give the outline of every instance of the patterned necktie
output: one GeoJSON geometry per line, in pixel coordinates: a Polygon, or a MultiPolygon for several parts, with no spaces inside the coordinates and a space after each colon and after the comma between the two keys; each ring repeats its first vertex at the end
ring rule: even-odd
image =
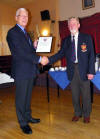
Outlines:
{"type": "Polygon", "coordinates": [[[27,32],[24,28],[24,33],[26,38],[29,39],[29,37],[27,32]]]}
{"type": "Polygon", "coordinates": [[[75,36],[73,36],[72,43],[71,42],[72,46],[72,60],[74,63],[76,59],[75,48],[75,36]]]}
{"type": "Polygon", "coordinates": [[[26,30],[24,28],[24,32],[25,36],[27,39],[29,43],[30,45],[31,43],[30,38],[26,30]]]}

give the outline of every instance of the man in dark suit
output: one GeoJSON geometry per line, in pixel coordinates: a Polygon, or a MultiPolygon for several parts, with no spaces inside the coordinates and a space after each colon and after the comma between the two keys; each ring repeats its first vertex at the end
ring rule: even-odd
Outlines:
{"type": "Polygon", "coordinates": [[[91,105],[90,86],[90,80],[93,79],[95,72],[95,61],[93,44],[90,36],[79,32],[80,25],[79,20],[78,18],[73,17],[68,20],[68,25],[71,35],[64,39],[61,49],[58,53],[53,56],[49,57],[49,61],[51,65],[53,63],[65,56],[67,63],[67,70],[68,78],[71,82],[72,98],[72,100],[74,108],[74,116],[72,119],[72,121],[78,121],[81,116],[83,115],[84,119],[83,121],[86,123],[89,123],[90,121],[91,105]],[[81,107],[80,100],[80,94],[82,97],[82,105],[81,107]]]}
{"type": "Polygon", "coordinates": [[[39,123],[40,121],[40,119],[38,119],[32,118],[31,113],[30,103],[31,101],[32,90],[35,78],[39,71],[38,72],[37,64],[39,63],[43,64],[43,58],[37,55],[36,54],[32,41],[29,35],[26,31],[25,29],[28,22],[28,12],[25,8],[21,8],[16,11],[16,18],[15,16],[16,22],[17,24],[12,28],[8,31],[7,37],[7,41],[12,55],[12,76],[15,80],[16,88],[16,111],[19,123],[21,128],[23,132],[27,134],[31,134],[32,132],[32,130],[28,124],[29,123],[39,123]]]}

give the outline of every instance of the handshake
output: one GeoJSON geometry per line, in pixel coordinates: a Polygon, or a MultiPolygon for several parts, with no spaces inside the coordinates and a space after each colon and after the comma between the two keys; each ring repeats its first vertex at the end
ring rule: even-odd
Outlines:
{"type": "Polygon", "coordinates": [[[41,62],[40,63],[44,66],[48,64],[49,62],[49,61],[48,57],[44,56],[42,57],[41,58],[41,62]]]}
{"type": "MultiPolygon", "coordinates": [[[[41,60],[40,63],[44,66],[48,64],[49,62],[49,61],[48,57],[44,56],[40,58],[42,59],[41,60]]],[[[37,49],[38,40],[35,40],[33,44],[34,48],[37,49]]]]}

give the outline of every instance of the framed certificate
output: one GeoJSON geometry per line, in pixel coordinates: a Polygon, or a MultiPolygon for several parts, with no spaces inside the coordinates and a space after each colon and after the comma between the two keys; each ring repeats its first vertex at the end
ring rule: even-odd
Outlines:
{"type": "Polygon", "coordinates": [[[50,35],[49,37],[47,36],[45,37],[39,37],[39,39],[37,47],[36,52],[50,52],[51,50],[52,41],[52,37],[50,35]]]}

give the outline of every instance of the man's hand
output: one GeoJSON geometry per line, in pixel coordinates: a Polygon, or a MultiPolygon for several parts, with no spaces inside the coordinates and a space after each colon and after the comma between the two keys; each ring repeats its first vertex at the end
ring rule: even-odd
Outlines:
{"type": "Polygon", "coordinates": [[[86,75],[88,76],[88,80],[91,80],[95,77],[93,76],[95,75],[91,74],[86,75]]]}
{"type": "Polygon", "coordinates": [[[40,62],[43,66],[48,64],[49,62],[48,57],[44,56],[41,58],[41,62],[40,62]]]}
{"type": "Polygon", "coordinates": [[[35,40],[33,43],[34,48],[37,49],[38,41],[39,40],[35,40]]]}

